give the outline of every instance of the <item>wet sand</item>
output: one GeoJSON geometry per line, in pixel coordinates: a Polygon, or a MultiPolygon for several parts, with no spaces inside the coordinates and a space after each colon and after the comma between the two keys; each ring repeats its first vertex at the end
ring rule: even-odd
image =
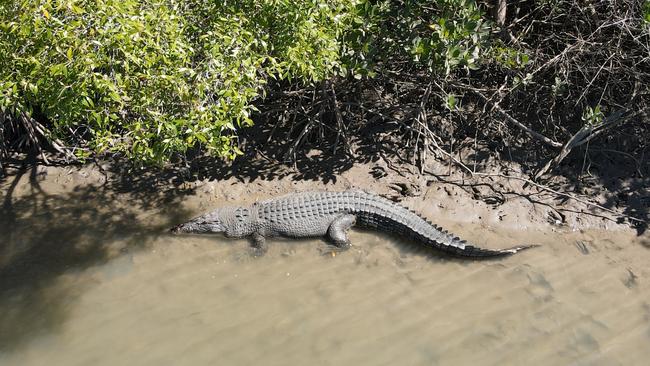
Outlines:
{"type": "MultiPolygon", "coordinates": [[[[630,230],[575,229],[528,221],[513,209],[485,210],[465,204],[453,206],[436,198],[436,187],[403,202],[454,233],[485,247],[506,247],[521,243],[536,243],[542,246],[502,260],[490,261],[453,260],[387,235],[355,230],[351,235],[353,249],[331,256],[322,240],[271,240],[268,254],[261,258],[250,257],[246,240],[227,240],[218,236],[173,236],[164,230],[172,225],[223,203],[246,202],[294,189],[314,188],[306,183],[285,181],[248,184],[225,182],[199,184],[193,194],[178,198],[156,200],[154,196],[136,196],[104,187],[97,172],[56,170],[37,178],[36,189],[25,174],[11,189],[11,179],[0,188],[11,193],[10,206],[3,206],[0,237],[0,365],[186,365],[209,364],[232,365],[359,365],[536,364],[645,365],[650,357],[650,237],[630,230]]],[[[327,189],[342,189],[355,184],[353,173],[327,189]]]]}

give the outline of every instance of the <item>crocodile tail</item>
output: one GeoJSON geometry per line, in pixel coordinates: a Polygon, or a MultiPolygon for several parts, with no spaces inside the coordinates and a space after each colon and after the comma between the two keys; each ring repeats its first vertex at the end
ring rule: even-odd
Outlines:
{"type": "Polygon", "coordinates": [[[458,248],[450,253],[450,254],[463,257],[469,257],[479,259],[486,258],[495,258],[508,256],[530,248],[538,247],[540,245],[532,244],[530,245],[522,245],[504,249],[499,249],[495,250],[476,247],[471,245],[467,245],[462,249],[458,248]]]}
{"type": "Polygon", "coordinates": [[[514,254],[518,252],[532,248],[538,247],[541,245],[537,244],[529,244],[525,245],[522,245],[500,250],[498,251],[507,255],[510,254],[514,254]]]}

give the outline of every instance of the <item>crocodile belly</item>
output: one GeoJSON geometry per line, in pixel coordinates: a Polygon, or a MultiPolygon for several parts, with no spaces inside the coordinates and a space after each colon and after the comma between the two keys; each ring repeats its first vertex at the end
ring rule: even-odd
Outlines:
{"type": "Polygon", "coordinates": [[[277,235],[294,238],[307,237],[317,237],[326,235],[329,227],[334,218],[303,218],[301,219],[275,220],[271,222],[271,230],[277,235]]]}

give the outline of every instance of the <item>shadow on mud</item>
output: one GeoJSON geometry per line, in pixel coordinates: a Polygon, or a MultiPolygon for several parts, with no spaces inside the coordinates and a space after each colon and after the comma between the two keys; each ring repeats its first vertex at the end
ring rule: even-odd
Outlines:
{"type": "Polygon", "coordinates": [[[66,319],[68,308],[73,305],[79,292],[78,288],[60,280],[65,276],[105,262],[129,251],[144,247],[158,235],[166,235],[165,228],[187,215],[173,203],[183,197],[181,192],[166,193],[137,191],[121,192],[112,184],[79,186],[60,194],[52,193],[42,187],[43,178],[36,166],[23,162],[12,175],[5,177],[0,213],[0,336],[0,352],[13,350],[40,335],[45,335],[55,330],[66,319]],[[143,210],[158,206],[154,220],[143,210]],[[21,194],[14,194],[17,189],[21,190],[21,194]]]}

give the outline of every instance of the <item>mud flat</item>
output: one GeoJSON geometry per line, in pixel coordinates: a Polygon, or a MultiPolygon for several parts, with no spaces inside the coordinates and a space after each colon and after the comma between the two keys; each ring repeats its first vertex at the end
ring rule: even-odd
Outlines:
{"type": "Polygon", "coordinates": [[[650,236],[598,216],[579,214],[567,216],[562,224],[552,221],[551,207],[511,198],[497,205],[473,199],[465,189],[419,177],[373,176],[373,166],[359,164],[328,181],[296,179],[290,175],[269,179],[232,178],[158,186],[125,182],[95,167],[37,167],[11,173],[0,185],[3,199],[0,226],[0,365],[228,364],[314,365],[553,364],[644,365],[650,357],[650,236]],[[541,247],[498,261],[466,261],[450,259],[387,235],[355,230],[351,235],[353,249],[331,256],[322,240],[272,240],[267,256],[251,258],[246,240],[227,240],[217,236],[171,236],[166,230],[173,225],[218,205],[248,202],[298,190],[340,190],[349,188],[367,189],[398,200],[456,234],[481,246],[497,248],[523,243],[540,243],[541,247]]]}

